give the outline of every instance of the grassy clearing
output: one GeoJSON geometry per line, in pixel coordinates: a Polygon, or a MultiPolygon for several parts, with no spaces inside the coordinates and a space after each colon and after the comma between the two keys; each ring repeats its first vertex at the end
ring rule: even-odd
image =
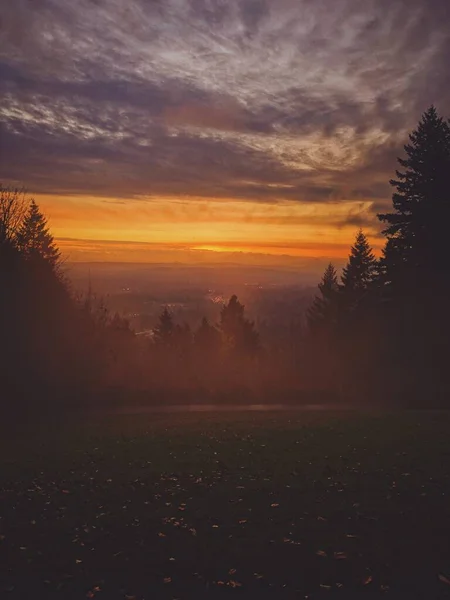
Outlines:
{"type": "Polygon", "coordinates": [[[29,428],[14,437],[2,436],[0,484],[0,597],[22,600],[42,598],[86,599],[257,598],[450,598],[450,446],[448,441],[450,414],[428,412],[385,415],[349,413],[306,413],[154,415],[112,418],[68,425],[61,423],[41,429],[29,428]]]}

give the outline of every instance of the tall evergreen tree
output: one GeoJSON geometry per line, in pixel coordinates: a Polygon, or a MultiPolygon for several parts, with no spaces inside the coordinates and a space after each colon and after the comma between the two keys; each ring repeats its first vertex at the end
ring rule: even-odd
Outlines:
{"type": "Polygon", "coordinates": [[[16,236],[17,246],[26,258],[41,258],[53,268],[57,266],[60,259],[60,253],[54,242],[54,239],[49,230],[46,218],[42,213],[34,200],[31,200],[30,206],[24,217],[16,236]]]}
{"type": "Polygon", "coordinates": [[[387,241],[380,264],[381,281],[385,297],[388,301],[381,312],[384,318],[380,324],[385,332],[384,350],[379,361],[385,377],[395,390],[408,390],[412,397],[448,393],[447,379],[450,326],[447,307],[450,295],[450,251],[448,243],[448,226],[450,219],[450,125],[437,114],[436,108],[432,107],[423,114],[418,126],[409,136],[410,143],[405,146],[406,158],[397,159],[403,169],[396,172],[397,178],[390,183],[395,189],[393,196],[393,212],[377,215],[387,226],[384,231],[387,241]]]}
{"type": "Polygon", "coordinates": [[[154,340],[156,344],[167,346],[171,345],[174,334],[175,328],[173,321],[172,315],[166,306],[163,311],[159,317],[159,321],[157,326],[153,329],[154,336],[154,340]]]}
{"type": "Polygon", "coordinates": [[[308,326],[311,331],[315,331],[319,329],[329,328],[337,324],[339,309],[339,288],[336,269],[330,262],[325,271],[321,281],[318,286],[320,294],[315,297],[313,302],[307,313],[308,326]]]}
{"type": "Polygon", "coordinates": [[[224,338],[225,346],[233,350],[246,354],[252,355],[256,353],[259,348],[259,336],[252,321],[248,320],[245,316],[245,307],[238,300],[237,296],[233,295],[227,304],[223,306],[220,316],[220,329],[224,338]]]}
{"type": "Polygon", "coordinates": [[[351,303],[358,302],[371,286],[377,269],[377,262],[366,236],[361,229],[356,236],[355,242],[351,249],[347,265],[344,267],[341,279],[342,283],[341,290],[346,297],[351,303]]]}
{"type": "Polygon", "coordinates": [[[406,277],[410,280],[418,277],[427,279],[434,275],[448,277],[450,256],[448,241],[448,224],[450,220],[450,126],[437,113],[433,106],[423,114],[417,129],[410,134],[410,143],[404,146],[407,157],[397,159],[404,170],[396,170],[397,178],[389,183],[397,189],[393,196],[394,212],[377,215],[379,219],[388,225],[383,233],[387,236],[388,240],[383,261],[388,281],[406,277]]]}
{"type": "Polygon", "coordinates": [[[196,348],[200,354],[207,356],[212,354],[216,354],[220,343],[220,335],[217,329],[209,323],[207,318],[203,317],[201,324],[195,333],[194,340],[196,348]]]}

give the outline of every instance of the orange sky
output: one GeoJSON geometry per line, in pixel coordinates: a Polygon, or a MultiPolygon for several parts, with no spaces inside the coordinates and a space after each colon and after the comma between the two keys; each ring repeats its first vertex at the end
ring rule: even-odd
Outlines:
{"type": "MultiPolygon", "coordinates": [[[[364,219],[370,208],[370,202],[349,202],[304,204],[286,201],[278,203],[242,202],[230,199],[176,198],[128,199],[124,200],[82,196],[60,196],[53,195],[35,197],[48,217],[51,229],[65,255],[71,260],[90,260],[148,262],[192,261],[203,250],[222,255],[224,261],[229,260],[229,252],[284,257],[345,258],[358,228],[354,219],[364,219]]],[[[368,233],[376,250],[380,242],[375,232],[368,233]]]]}

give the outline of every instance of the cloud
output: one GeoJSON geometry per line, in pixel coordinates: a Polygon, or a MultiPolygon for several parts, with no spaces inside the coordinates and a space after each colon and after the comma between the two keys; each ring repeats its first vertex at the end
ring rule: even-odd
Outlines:
{"type": "MultiPolygon", "coordinates": [[[[408,131],[432,101],[442,110],[449,106],[450,94],[446,65],[450,49],[446,0],[343,0],[339,3],[305,0],[171,0],[147,2],[143,0],[17,0],[2,9],[5,23],[0,60],[1,179],[23,182],[32,192],[127,197],[171,196],[239,199],[265,202],[290,201],[310,203],[366,200],[382,204],[390,198],[389,180],[408,131]]],[[[346,223],[365,224],[372,215],[350,214],[346,223]]]]}

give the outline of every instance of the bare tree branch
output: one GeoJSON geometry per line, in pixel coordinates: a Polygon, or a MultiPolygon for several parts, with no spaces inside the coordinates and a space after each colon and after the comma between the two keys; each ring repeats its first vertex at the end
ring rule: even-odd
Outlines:
{"type": "Polygon", "coordinates": [[[30,201],[27,199],[25,189],[5,187],[0,183],[0,245],[14,240],[25,215],[30,201]]]}

